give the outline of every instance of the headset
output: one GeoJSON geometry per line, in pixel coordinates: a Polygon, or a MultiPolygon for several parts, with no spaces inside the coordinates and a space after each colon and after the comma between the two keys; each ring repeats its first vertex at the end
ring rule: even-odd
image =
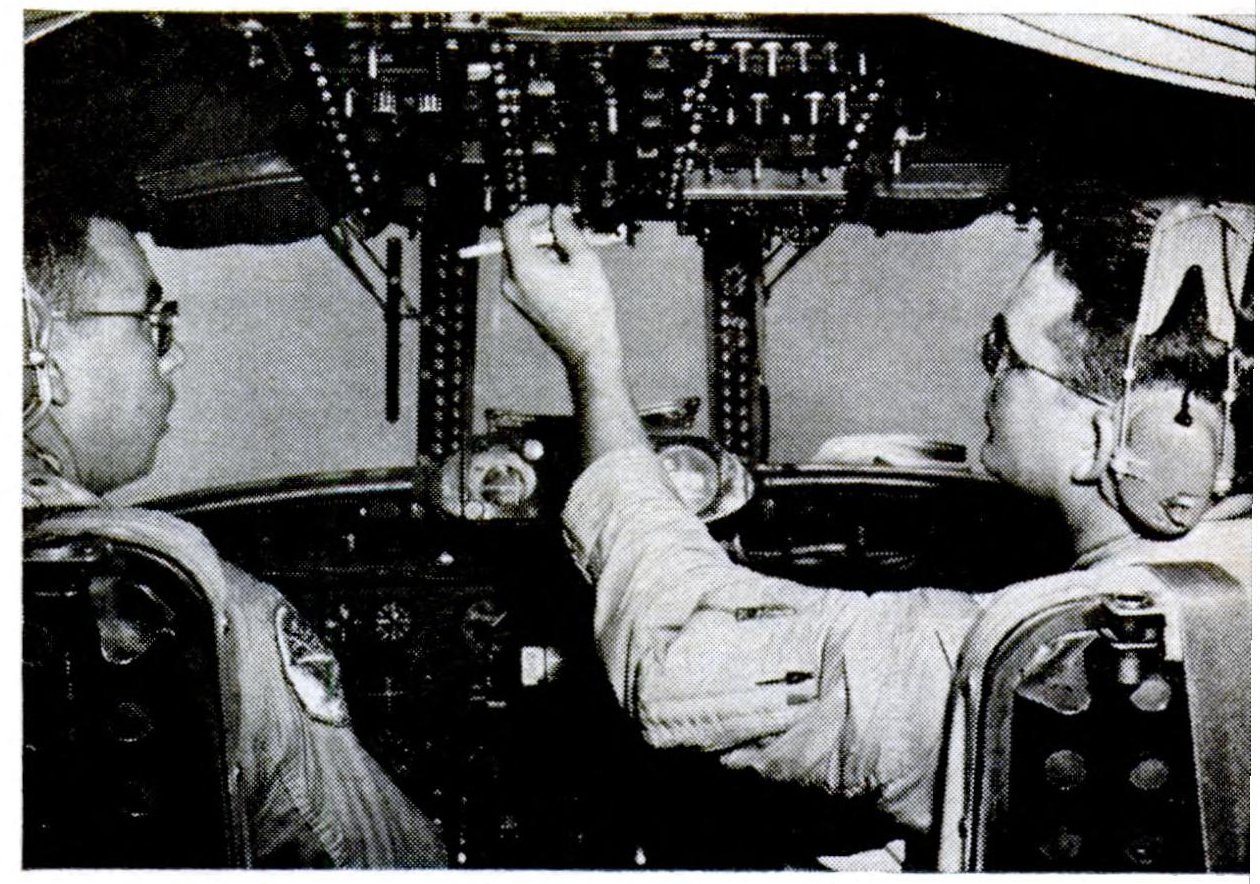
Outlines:
{"type": "Polygon", "coordinates": [[[40,423],[55,402],[50,345],[52,326],[52,311],[46,299],[27,277],[23,278],[23,343],[24,347],[23,428],[25,433],[40,423]]]}
{"type": "Polygon", "coordinates": [[[1236,310],[1240,310],[1247,268],[1254,246],[1254,207],[1237,204],[1200,204],[1185,202],[1171,207],[1159,218],[1152,233],[1139,305],[1127,352],[1116,446],[1108,466],[1121,510],[1145,533],[1169,538],[1183,535],[1196,525],[1214,501],[1228,494],[1233,482],[1234,449],[1233,404],[1238,394],[1241,354],[1236,345],[1236,310]],[[1161,329],[1180,291],[1187,273],[1196,266],[1201,271],[1207,311],[1207,334],[1226,345],[1226,384],[1219,409],[1185,392],[1182,397],[1155,394],[1136,388],[1138,355],[1143,343],[1161,329]],[[1212,418],[1218,409],[1224,419],[1219,439],[1212,418]]]}

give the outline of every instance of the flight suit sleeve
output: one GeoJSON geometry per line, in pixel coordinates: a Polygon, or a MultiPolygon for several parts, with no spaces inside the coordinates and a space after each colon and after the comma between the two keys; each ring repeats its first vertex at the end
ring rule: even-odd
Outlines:
{"type": "Polygon", "coordinates": [[[446,855],[436,826],[404,796],[377,762],[362,747],[349,723],[337,661],[289,603],[274,589],[227,565],[232,620],[238,629],[241,697],[241,760],[254,865],[275,868],[358,868],[445,867],[446,855]]]}
{"type": "Polygon", "coordinates": [[[759,574],[733,563],[701,522],[680,504],[650,451],[613,452],[592,465],[576,482],[565,510],[566,537],[578,563],[596,587],[595,637],[616,695],[653,746],[689,746],[717,753],[727,766],[755,768],[765,775],[852,796],[873,793],[882,806],[909,825],[924,830],[930,821],[930,791],[954,659],[977,608],[961,594],[927,590],[867,597],[864,593],[812,588],[759,574]]]}

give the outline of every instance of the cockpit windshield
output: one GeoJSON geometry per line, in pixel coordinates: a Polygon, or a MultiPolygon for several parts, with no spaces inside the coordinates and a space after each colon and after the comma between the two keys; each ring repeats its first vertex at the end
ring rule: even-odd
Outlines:
{"type": "MultiPolygon", "coordinates": [[[[297,473],[407,465],[414,456],[415,371],[402,372],[399,422],[384,420],[384,360],[379,308],[318,238],[275,246],[233,245],[193,252],[149,246],[150,259],[169,292],[184,305],[179,321],[180,341],[197,368],[183,373],[162,460],[151,475],[119,493],[131,500],[297,473]]],[[[804,462],[815,458],[828,440],[840,435],[907,434],[970,447],[983,441],[982,411],[988,381],[978,359],[978,332],[1001,306],[1038,247],[1037,228],[998,214],[983,216],[962,229],[930,235],[900,232],[877,236],[868,226],[842,225],[780,280],[765,305],[764,356],[770,420],[769,461],[804,462]],[[931,326],[931,336],[910,332],[931,326]]],[[[708,435],[704,288],[700,247],[662,222],[646,225],[633,247],[618,242],[598,250],[617,293],[632,388],[645,409],[700,396],[692,431],[708,435]]],[[[500,296],[501,258],[480,258],[473,412],[476,432],[485,432],[485,409],[532,414],[571,413],[562,367],[520,315],[500,296]]],[[[401,336],[403,366],[415,365],[415,336],[401,336]]]]}

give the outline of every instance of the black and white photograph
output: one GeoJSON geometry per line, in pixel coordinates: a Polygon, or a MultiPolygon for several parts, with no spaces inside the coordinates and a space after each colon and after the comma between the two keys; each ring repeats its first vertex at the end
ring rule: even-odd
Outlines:
{"type": "Polygon", "coordinates": [[[571,11],[25,11],[21,67],[22,371],[20,814],[22,869],[479,869],[600,871],[1249,872],[1256,35],[1254,14],[603,12],[571,11]]]}

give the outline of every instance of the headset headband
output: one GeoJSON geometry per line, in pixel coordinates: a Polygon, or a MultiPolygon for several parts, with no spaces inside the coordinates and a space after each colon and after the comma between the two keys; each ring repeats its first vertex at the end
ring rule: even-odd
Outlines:
{"type": "Polygon", "coordinates": [[[1227,344],[1234,344],[1235,316],[1245,279],[1247,262],[1252,250],[1254,213],[1250,207],[1231,205],[1200,206],[1182,203],[1164,213],[1153,230],[1144,277],[1142,295],[1133,338],[1152,335],[1163,323],[1190,267],[1197,266],[1202,270],[1206,302],[1209,334],[1227,344]]]}
{"type": "Polygon", "coordinates": [[[1232,483],[1234,448],[1232,405],[1237,396],[1238,374],[1238,352],[1236,348],[1236,312],[1240,309],[1248,262],[1252,254],[1254,238],[1254,207],[1241,205],[1180,203],[1162,214],[1152,233],[1139,305],[1128,347],[1118,430],[1119,445],[1111,466],[1119,479],[1150,479],[1140,475],[1140,461],[1130,447],[1135,409],[1132,398],[1137,375],[1137,352],[1145,339],[1157,333],[1163,325],[1190,269],[1198,266],[1202,276],[1207,316],[1207,334],[1228,346],[1226,387],[1223,396],[1224,427],[1212,490],[1218,497],[1227,494],[1232,483]]]}

